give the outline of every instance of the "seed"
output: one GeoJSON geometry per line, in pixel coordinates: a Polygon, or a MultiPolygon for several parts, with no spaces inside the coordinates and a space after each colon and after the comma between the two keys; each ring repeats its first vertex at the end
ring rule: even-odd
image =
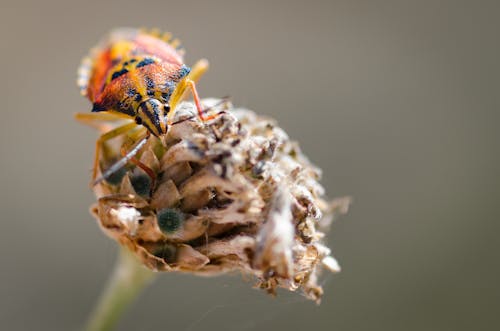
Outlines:
{"type": "Polygon", "coordinates": [[[176,209],[166,208],[159,211],[157,215],[158,224],[161,231],[166,234],[171,234],[177,231],[181,226],[184,220],[184,216],[183,213],[176,209]]]}

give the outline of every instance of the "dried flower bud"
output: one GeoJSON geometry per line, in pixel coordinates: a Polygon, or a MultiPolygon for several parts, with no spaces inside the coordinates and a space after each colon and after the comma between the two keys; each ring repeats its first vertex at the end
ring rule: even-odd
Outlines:
{"type": "MultiPolygon", "coordinates": [[[[323,200],[324,190],[318,182],[321,174],[319,169],[312,165],[302,153],[299,148],[272,119],[258,116],[249,110],[233,108],[229,102],[206,98],[204,106],[212,106],[213,119],[202,123],[193,104],[185,102],[176,108],[173,123],[163,143],[152,137],[137,158],[157,175],[155,183],[142,169],[130,165],[94,187],[99,202],[91,209],[103,230],[110,236],[133,251],[148,268],[159,271],[179,271],[210,275],[236,270],[256,276],[260,287],[273,294],[278,286],[291,290],[302,289],[307,297],[319,302],[323,289],[316,283],[321,266],[335,273],[340,270],[337,262],[321,242],[324,235],[320,228],[329,224],[333,213],[347,211],[348,199],[339,200],[329,203],[323,200]]],[[[108,144],[103,150],[101,161],[101,171],[117,160],[125,137],[108,144]]]]}

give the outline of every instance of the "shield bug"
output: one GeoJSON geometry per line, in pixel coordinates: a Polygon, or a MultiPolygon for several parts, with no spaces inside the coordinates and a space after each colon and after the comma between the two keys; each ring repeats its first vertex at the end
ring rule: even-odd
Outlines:
{"type": "Polygon", "coordinates": [[[92,103],[92,113],[76,113],[76,120],[103,129],[99,123],[106,122],[120,123],[102,134],[96,142],[92,181],[95,184],[107,178],[130,161],[139,166],[153,179],[154,173],[133,157],[145,144],[151,135],[163,140],[171,123],[169,115],[190,89],[201,120],[209,119],[202,108],[196,88],[196,82],[208,68],[208,61],[200,60],[191,68],[182,63],[184,51],[178,39],[173,39],[170,33],[121,28],[113,31],[96,47],[91,50],[90,55],[83,60],[78,73],[78,85],[82,95],[87,97],[92,103]],[[105,142],[127,132],[132,137],[134,144],[122,148],[122,158],[96,179],[99,162],[100,152],[105,142]]]}

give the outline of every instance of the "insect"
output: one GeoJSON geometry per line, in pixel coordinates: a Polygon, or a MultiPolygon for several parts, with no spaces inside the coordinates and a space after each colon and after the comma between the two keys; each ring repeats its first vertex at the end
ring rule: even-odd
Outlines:
{"type": "Polygon", "coordinates": [[[208,68],[208,62],[204,59],[199,61],[191,68],[182,63],[184,51],[178,39],[173,39],[170,33],[161,33],[155,30],[149,31],[122,28],[111,32],[98,46],[91,50],[90,55],[83,60],[78,73],[78,85],[82,95],[87,97],[93,104],[91,113],[77,113],[75,117],[78,121],[100,128],[102,122],[114,122],[122,124],[102,134],[97,140],[92,173],[92,182],[96,184],[105,179],[131,161],[140,167],[153,179],[155,174],[133,157],[144,146],[151,135],[163,140],[171,124],[171,112],[190,90],[199,115],[202,120],[210,119],[202,108],[196,88],[196,82],[208,68]],[[100,154],[105,142],[127,132],[136,145],[122,146],[122,158],[97,178],[100,154]]]}

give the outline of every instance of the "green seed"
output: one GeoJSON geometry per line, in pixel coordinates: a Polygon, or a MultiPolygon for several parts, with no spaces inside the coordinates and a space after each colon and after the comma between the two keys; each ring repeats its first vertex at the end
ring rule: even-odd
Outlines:
{"type": "Polygon", "coordinates": [[[134,189],[137,193],[138,194],[143,197],[148,197],[150,193],[151,187],[151,181],[150,177],[144,174],[138,174],[131,177],[131,183],[134,189]]]}
{"type": "Polygon", "coordinates": [[[166,244],[162,244],[154,251],[154,255],[165,260],[167,263],[171,263],[175,262],[176,251],[176,247],[172,245],[166,244]]]}
{"type": "Polygon", "coordinates": [[[124,166],[117,171],[111,174],[106,180],[109,184],[114,185],[118,185],[121,183],[122,179],[125,175],[127,171],[127,170],[124,166]]]}
{"type": "Polygon", "coordinates": [[[167,234],[171,234],[177,231],[181,227],[184,220],[184,214],[178,210],[169,208],[165,208],[158,212],[157,217],[159,227],[163,233],[167,234]]]}

